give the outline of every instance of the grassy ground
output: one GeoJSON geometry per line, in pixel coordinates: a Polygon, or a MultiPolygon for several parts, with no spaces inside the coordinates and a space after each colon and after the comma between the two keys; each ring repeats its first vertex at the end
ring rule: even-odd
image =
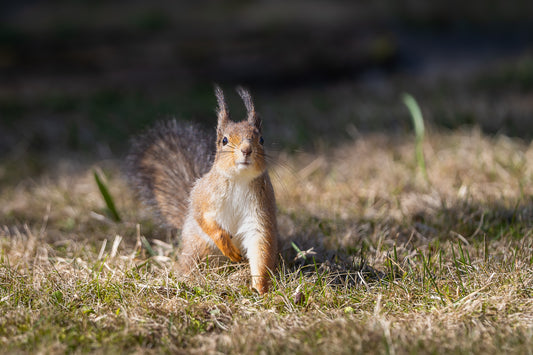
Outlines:
{"type": "MultiPolygon", "coordinates": [[[[414,137],[373,134],[361,136],[339,147],[319,149],[315,154],[281,154],[278,165],[272,168],[278,198],[279,218],[283,242],[282,261],[272,292],[262,298],[250,290],[247,265],[204,266],[204,272],[182,282],[174,272],[176,239],[159,227],[131,196],[115,161],[102,161],[93,166],[68,160],[55,163],[53,170],[36,179],[25,178],[4,186],[0,193],[0,352],[45,353],[79,352],[162,353],[352,353],[358,351],[395,354],[410,353],[531,353],[533,349],[533,271],[533,146],[502,136],[488,137],[474,129],[449,133],[431,133],[424,142],[429,181],[424,180],[414,158],[414,137]],[[123,221],[113,222],[93,178],[93,169],[102,169],[123,221]]],[[[5,175],[11,169],[3,163],[0,172],[5,175]]]]}
{"type": "Polygon", "coordinates": [[[529,38],[531,5],[527,2],[452,4],[441,0],[355,4],[303,1],[295,3],[236,2],[195,5],[169,1],[119,3],[109,2],[14,2],[0,13],[0,73],[7,79],[0,82],[0,353],[384,353],[533,353],[533,339],[533,145],[529,144],[533,130],[533,47],[529,38]],[[262,298],[250,290],[247,265],[203,265],[203,272],[183,281],[174,269],[178,237],[162,228],[132,196],[119,167],[130,135],[168,115],[214,125],[212,81],[224,85],[232,113],[242,116],[242,105],[230,88],[238,84],[248,85],[265,120],[265,138],[280,157],[271,170],[277,194],[283,257],[272,292],[262,298]],[[419,169],[408,111],[400,100],[403,92],[412,93],[420,103],[429,132],[423,143],[428,178],[419,169]],[[114,221],[94,180],[94,170],[104,177],[122,221],[114,221]]]}

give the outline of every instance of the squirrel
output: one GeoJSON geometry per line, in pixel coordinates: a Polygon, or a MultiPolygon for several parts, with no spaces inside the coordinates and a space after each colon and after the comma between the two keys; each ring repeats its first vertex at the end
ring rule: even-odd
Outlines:
{"type": "Polygon", "coordinates": [[[197,124],[179,123],[175,120],[163,122],[132,140],[132,148],[126,160],[131,183],[143,201],[155,208],[168,224],[181,230],[180,252],[178,256],[178,269],[183,272],[190,272],[197,263],[212,254],[222,254],[234,262],[241,262],[245,257],[249,261],[253,287],[262,295],[268,292],[271,283],[270,276],[277,266],[278,252],[278,232],[277,228],[275,194],[268,174],[262,132],[262,120],[257,114],[251,97],[248,91],[240,87],[236,88],[246,107],[247,118],[240,122],[234,122],[230,118],[223,92],[219,86],[215,85],[215,95],[218,103],[216,137],[203,131],[197,124]],[[213,158],[212,141],[217,145],[213,158]]]}

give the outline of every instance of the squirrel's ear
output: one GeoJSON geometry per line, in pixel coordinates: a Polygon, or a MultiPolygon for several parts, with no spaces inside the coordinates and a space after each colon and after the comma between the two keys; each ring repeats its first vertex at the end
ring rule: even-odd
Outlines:
{"type": "Polygon", "coordinates": [[[217,131],[221,130],[227,123],[229,120],[229,114],[222,89],[217,85],[215,84],[214,89],[215,87],[215,93],[217,100],[218,105],[217,109],[218,123],[217,127],[217,131]]]}
{"type": "Polygon", "coordinates": [[[250,124],[255,126],[260,132],[262,128],[262,121],[255,111],[255,108],[251,96],[249,92],[243,88],[239,86],[237,87],[237,91],[240,96],[244,102],[247,112],[247,120],[250,124]]]}

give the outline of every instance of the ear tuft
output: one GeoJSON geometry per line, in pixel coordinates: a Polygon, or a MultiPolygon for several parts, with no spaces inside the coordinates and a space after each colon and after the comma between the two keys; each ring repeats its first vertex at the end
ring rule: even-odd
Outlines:
{"type": "Polygon", "coordinates": [[[214,86],[215,94],[217,101],[218,104],[217,111],[218,122],[217,127],[217,132],[220,132],[227,123],[228,123],[229,119],[229,113],[225,100],[223,92],[219,85],[215,84],[214,86]]]}
{"type": "Polygon", "coordinates": [[[254,126],[260,131],[262,127],[262,122],[260,118],[255,111],[255,109],[250,93],[241,86],[237,87],[237,91],[244,103],[247,111],[247,120],[250,124],[254,126]]]}

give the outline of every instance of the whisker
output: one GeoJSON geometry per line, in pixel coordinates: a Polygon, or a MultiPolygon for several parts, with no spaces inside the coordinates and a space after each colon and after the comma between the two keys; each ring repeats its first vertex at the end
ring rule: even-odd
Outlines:
{"type": "Polygon", "coordinates": [[[264,158],[265,160],[270,166],[279,167],[288,172],[292,175],[296,176],[296,170],[286,162],[282,161],[280,161],[279,157],[275,157],[269,154],[265,153],[259,153],[258,151],[257,155],[260,157],[264,158]]]}
{"type": "Polygon", "coordinates": [[[287,195],[289,194],[289,191],[285,180],[282,179],[280,174],[276,171],[271,169],[270,174],[271,175],[273,180],[277,183],[278,187],[279,185],[283,191],[284,194],[287,195]]]}

